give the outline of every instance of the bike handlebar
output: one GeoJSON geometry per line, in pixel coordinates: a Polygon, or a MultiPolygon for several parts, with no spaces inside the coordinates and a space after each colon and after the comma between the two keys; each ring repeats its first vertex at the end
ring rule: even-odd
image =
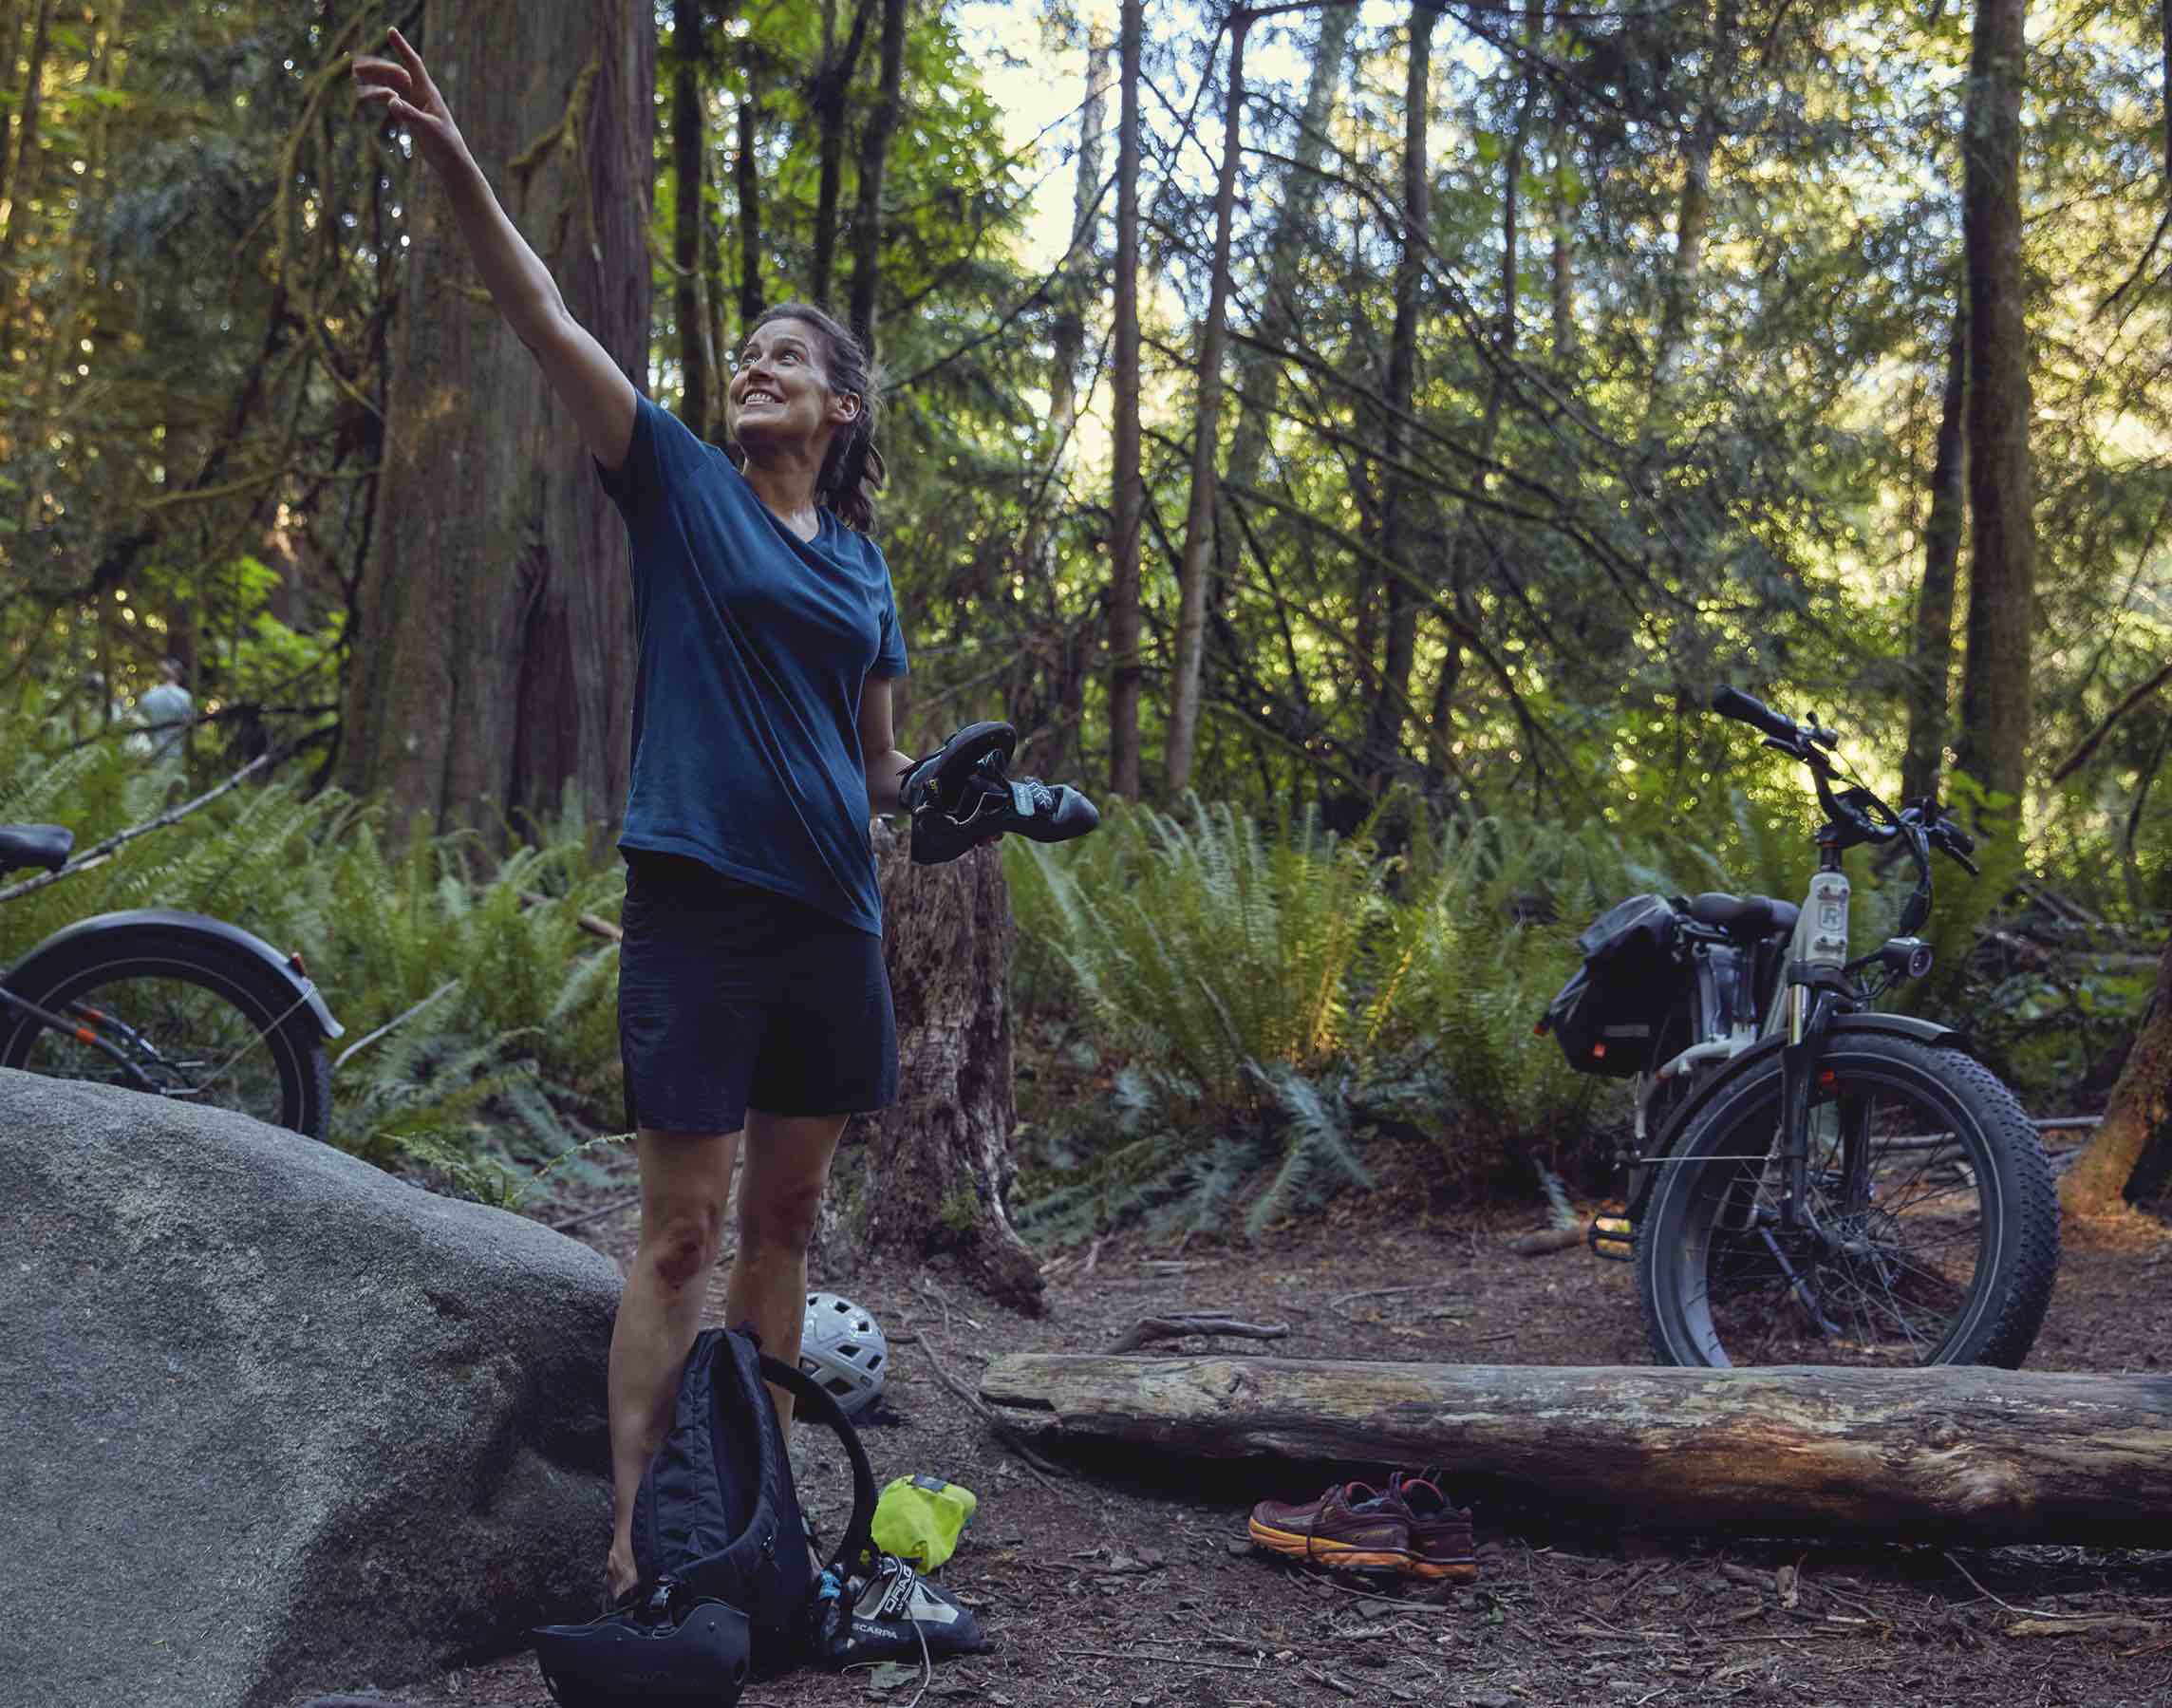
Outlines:
{"type": "Polygon", "coordinates": [[[1719,714],[1750,724],[1772,739],[1793,745],[1802,741],[1803,732],[1793,721],[1775,711],[1757,699],[1732,686],[1721,686],[1712,699],[1712,709],[1719,714]]]}

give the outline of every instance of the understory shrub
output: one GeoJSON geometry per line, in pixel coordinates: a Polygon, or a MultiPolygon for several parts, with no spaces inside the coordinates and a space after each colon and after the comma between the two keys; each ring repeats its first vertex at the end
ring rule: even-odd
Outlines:
{"type": "MultiPolygon", "coordinates": [[[[336,1062],[331,1142],[374,1161],[421,1172],[440,1185],[501,1203],[538,1189],[536,1170],[577,1177],[596,1170],[587,1138],[622,1123],[614,1010],[617,948],[580,927],[584,913],[615,921],[624,888],[618,861],[603,855],[578,799],[496,859],[474,835],[411,836],[400,852],[387,846],[380,812],[330,789],[308,798],[293,784],[251,780],[199,809],[128,842],[101,863],[11,901],[0,916],[0,953],[20,954],[64,925],[97,913],[145,906],[197,910],[249,929],[284,950],[298,949],[346,1034],[328,1046],[336,1062]]],[[[115,741],[66,748],[18,729],[0,766],[0,820],[63,822],[75,831],[79,854],[123,829],[149,823],[191,793],[178,764],[149,764],[115,741]]]]}
{"type": "Polygon", "coordinates": [[[1097,837],[1054,848],[1023,844],[1007,858],[1028,983],[1043,1017],[1075,1006],[1079,1019],[1060,1046],[1116,1063],[1104,1097],[1054,1100],[1033,1124],[1018,1211],[1021,1229],[1045,1239],[1076,1238],[1096,1227],[1135,1220],[1152,1232],[1222,1232],[1237,1223],[1253,1235],[1345,1184],[1368,1184],[1363,1141],[1383,1128],[1430,1139],[1444,1184],[1468,1191],[1507,1170],[1529,1181],[1526,1154],[1574,1151],[1592,1130],[1601,1093],[1530,1029],[1575,961],[1574,933],[1601,902],[1651,880],[1601,835],[1486,822],[1383,861],[1364,833],[1344,841],[1303,816],[1265,829],[1227,805],[1190,801],[1182,816],[1116,804],[1097,837]]]}

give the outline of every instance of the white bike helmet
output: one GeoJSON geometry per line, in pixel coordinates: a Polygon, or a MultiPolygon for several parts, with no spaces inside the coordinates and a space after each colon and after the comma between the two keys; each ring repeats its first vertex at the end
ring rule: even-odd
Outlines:
{"type": "Polygon", "coordinates": [[[871,1409],[882,1394],[887,1371],[888,1346],[885,1336],[869,1312],[845,1298],[826,1292],[811,1292],[807,1297],[799,1363],[800,1370],[829,1392],[848,1417],[857,1418],[871,1409]]]}

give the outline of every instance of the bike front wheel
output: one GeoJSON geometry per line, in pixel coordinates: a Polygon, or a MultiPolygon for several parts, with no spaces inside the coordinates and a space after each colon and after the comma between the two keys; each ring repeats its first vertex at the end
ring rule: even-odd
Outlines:
{"type": "Polygon", "coordinates": [[[1882,1366],[1971,1363],[2018,1367],[2035,1340],[2052,1291],[2058,1258],[2057,1207],[2050,1168],[2034,1128],[2008,1087],[1965,1054],[1886,1034],[1845,1032],[1828,1042],[1810,1095],[1806,1204],[1792,1228],[1781,1215],[1788,1171],[1779,1153],[1783,1075],[1777,1055],[1718,1092],[1690,1121],[1663,1162],[1637,1234],[1638,1292],[1655,1358],[1662,1363],[1697,1366],[1792,1363],[1882,1366]]]}
{"type": "Polygon", "coordinates": [[[330,1070],[314,1020],[288,982],[245,950],[198,936],[150,929],[94,938],[59,965],[43,967],[35,987],[9,984],[11,993],[71,1023],[66,1032],[0,1006],[0,1064],[52,1077],[114,1084],[182,1100],[226,1108],[320,1139],[330,1119],[330,1070]]]}

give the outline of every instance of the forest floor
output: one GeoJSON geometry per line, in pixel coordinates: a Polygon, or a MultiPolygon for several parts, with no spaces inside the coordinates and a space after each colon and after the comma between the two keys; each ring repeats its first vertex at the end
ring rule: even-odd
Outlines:
{"type": "MultiPolygon", "coordinates": [[[[1532,1212],[1444,1215],[1426,1211],[1418,1157],[1402,1176],[1250,1248],[1191,1246],[1179,1257],[1114,1238],[1055,1267],[1044,1318],[1023,1318],[918,1270],[864,1269],[848,1284],[898,1343],[885,1399],[893,1421],[863,1432],[877,1477],[934,1472],[977,1491],[981,1511],[941,1579],[980,1613],[992,1648],[938,1665],[921,1701],[1014,1708],[1245,1708],[1254,1704],[1426,1703],[1455,1707],[1784,1701],[1805,1704],[2138,1704],[2172,1701],[2172,1551],[1775,1544],[1641,1536],[1534,1508],[1476,1508],[1482,1576],[1474,1586],[1438,1587],[1325,1575],[1257,1551],[1243,1538],[1251,1501],[1315,1495],[1338,1471],[1261,1460],[1233,1469],[1155,1466],[1127,1481],[1072,1472],[1044,1480],[939,1377],[971,1389],[987,1359],[1009,1351],[1103,1351],[1143,1315],[1215,1309],[1292,1325],[1284,1341],[1181,1342],[1184,1351],[1487,1363],[1639,1364],[1649,1361],[1630,1268],[1575,1249],[1532,1259],[1510,1254],[1505,1240],[1540,1224],[1532,1212]],[[2034,1635],[2051,1613],[2071,1634],[2034,1635]]],[[[2172,1231],[2069,1229],[2056,1295],[2029,1367],[2048,1371],[2147,1371],[2172,1357],[2172,1231]]],[[[453,1672],[384,1699],[421,1708],[547,1708],[534,1661],[524,1654],[453,1672]]],[[[913,1678],[884,1691],[868,1672],[795,1676],[750,1688],[751,1708],[907,1707],[923,1684],[913,1678]]],[[[850,1501],[842,1457],[812,1430],[796,1446],[801,1495],[818,1530],[833,1535],[850,1501]]],[[[624,1264],[636,1231],[630,1208],[590,1222],[578,1235],[624,1264]]]]}

